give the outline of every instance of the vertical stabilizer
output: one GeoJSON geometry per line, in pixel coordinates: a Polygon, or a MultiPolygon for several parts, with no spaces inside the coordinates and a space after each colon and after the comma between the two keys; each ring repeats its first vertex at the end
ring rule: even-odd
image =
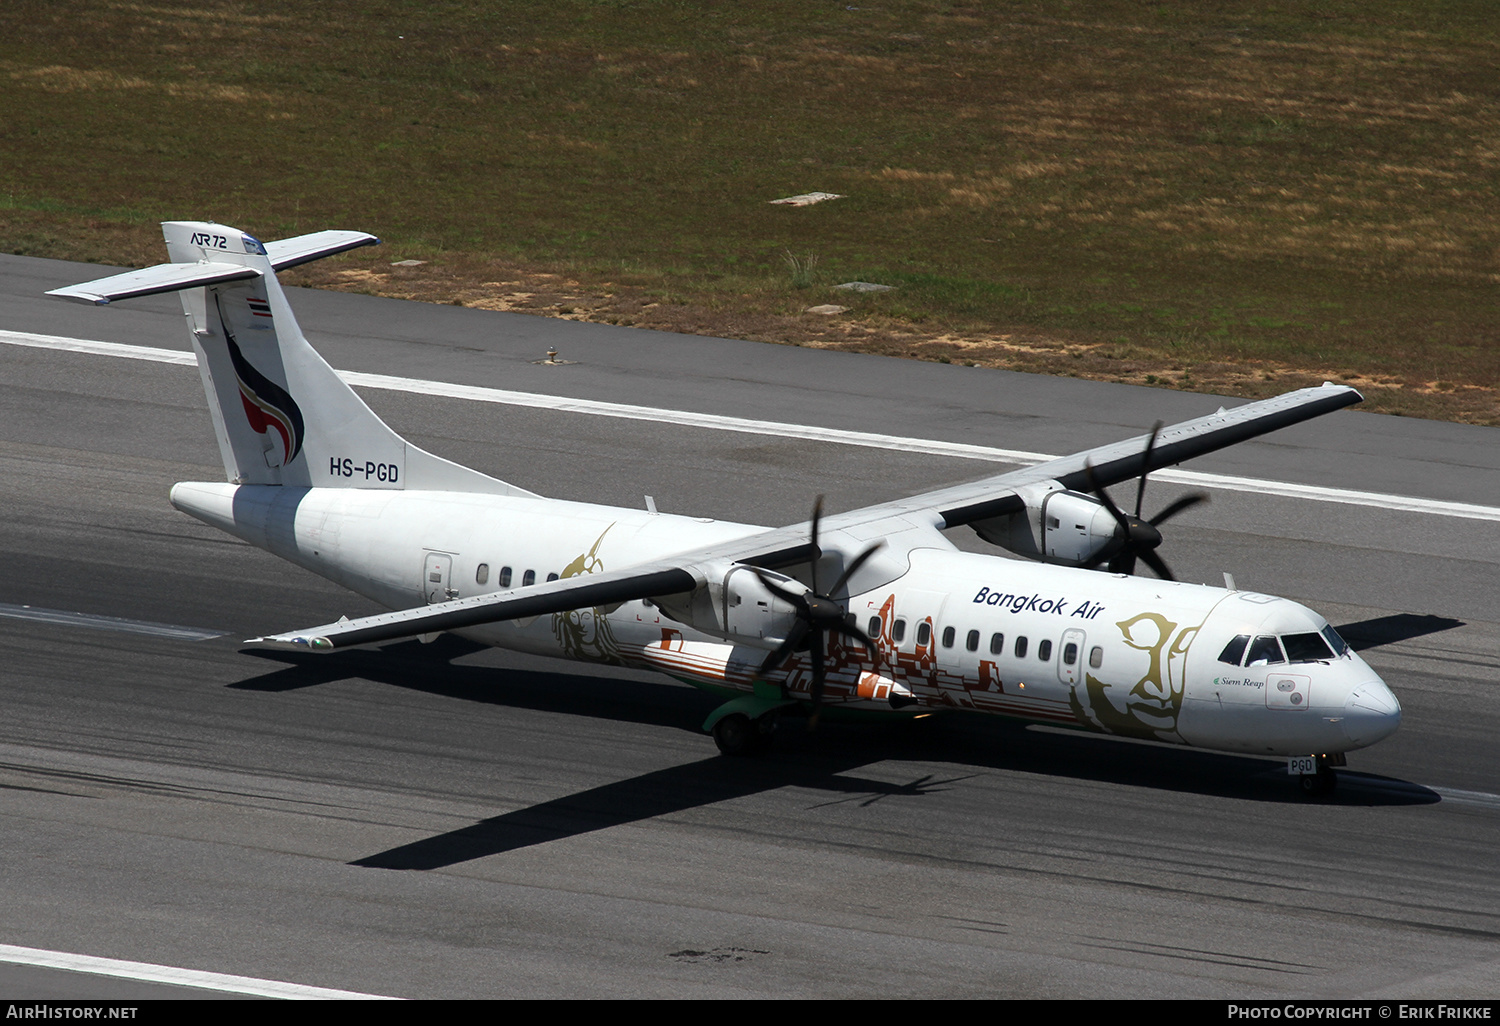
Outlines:
{"type": "Polygon", "coordinates": [[[528,496],[532,493],[442,459],[406,442],[382,422],[305,340],[276,276],[275,265],[287,266],[379,240],[361,233],[321,232],[265,247],[252,236],[212,222],[167,222],[162,225],[171,263],[58,290],[54,294],[96,303],[178,290],[198,361],[228,479],[233,483],[311,487],[445,490],[528,496]]]}

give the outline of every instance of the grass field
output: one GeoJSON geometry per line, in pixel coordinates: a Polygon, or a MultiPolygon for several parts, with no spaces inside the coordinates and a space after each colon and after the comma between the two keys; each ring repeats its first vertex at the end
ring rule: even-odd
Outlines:
{"type": "Polygon", "coordinates": [[[0,250],[134,265],[161,261],[159,219],[214,218],[269,239],[333,226],[373,230],[389,244],[292,274],[301,283],[632,324],[1257,396],[1329,377],[1361,386],[1376,410],[1500,425],[1500,24],[1493,3],[1383,0],[1225,4],[843,2],[249,3],[7,2],[1,9],[0,250]],[[816,189],[846,198],[794,209],[767,201],[816,189]],[[863,296],[830,288],[851,279],[897,286],[863,296]],[[850,308],[834,317],[803,312],[820,303],[850,308]]]}

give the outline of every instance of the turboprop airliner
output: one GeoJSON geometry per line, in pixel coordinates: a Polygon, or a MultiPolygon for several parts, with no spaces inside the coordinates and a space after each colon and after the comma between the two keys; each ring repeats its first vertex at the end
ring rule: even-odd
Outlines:
{"type": "Polygon", "coordinates": [[[169,496],[175,508],[365,596],[394,611],[250,640],[250,644],[315,653],[449,632],[507,649],[659,670],[725,698],[704,725],[726,756],[765,752],[779,716],[849,709],[919,714],[962,708],[1097,732],[1225,751],[1286,757],[1288,770],[1311,795],[1330,790],[1346,753],[1386,738],[1400,725],[1401,706],[1386,685],[1321,616],[1296,602],[1258,593],[1176,582],[1157,550],[1163,522],[1205,497],[1188,495],[1149,519],[1141,514],[1146,477],[1152,471],[1359,402],[1355,389],[1327,384],[1244,405],[1042,464],[850,511],[774,528],[630,509],[550,499],[430,454],[390,430],[306,342],[276,276],[278,270],[380,241],[361,232],[327,231],[269,243],[211,221],[163,224],[169,263],[49,292],[96,305],[172,291],[180,294],[227,480],[177,483],[169,496]],[[966,525],[1009,555],[960,552],[942,531],[966,525]],[[1135,513],[1122,511],[1104,489],[1136,479],[1135,513]],[[1156,577],[1135,576],[1139,562],[1156,577]]]}

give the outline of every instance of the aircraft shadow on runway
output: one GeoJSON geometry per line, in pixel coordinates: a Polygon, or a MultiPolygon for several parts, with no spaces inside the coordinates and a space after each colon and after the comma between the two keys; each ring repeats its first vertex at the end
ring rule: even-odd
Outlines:
{"type": "Polygon", "coordinates": [[[806,760],[730,760],[717,756],[604,785],[487,819],[470,826],[385,851],[350,863],[369,868],[430,870],[548,842],[787,787],[798,787],[829,792],[841,799],[875,800],[887,796],[922,796],[951,784],[956,780],[934,780],[929,776],[904,784],[840,775],[870,760],[845,757],[822,761],[815,765],[806,760]]]}
{"type": "Polygon", "coordinates": [[[685,706],[696,712],[700,724],[717,703],[703,692],[666,680],[622,680],[585,674],[454,663],[465,656],[497,650],[446,634],[428,645],[409,640],[374,649],[352,649],[325,656],[272,650],[243,649],[240,654],[280,664],[277,669],[227,685],[232,689],[281,693],[352,679],[357,679],[470,702],[662,726],[682,726],[685,706]]]}
{"type": "MultiPolygon", "coordinates": [[[[958,713],[871,725],[824,721],[814,732],[800,718],[785,718],[770,757],[755,759],[706,758],[611,783],[476,822],[471,825],[354,860],[351,864],[369,868],[429,870],[788,787],[826,794],[811,806],[928,797],[962,784],[978,771],[1070,778],[1254,802],[1301,804],[1306,801],[1279,761],[1044,729],[980,714],[958,713]],[[958,775],[923,774],[901,784],[848,774],[861,767],[883,762],[951,765],[958,775]]],[[[716,699],[689,688],[561,673],[452,664],[452,660],[483,650],[481,646],[445,636],[429,646],[407,641],[378,650],[356,650],[324,656],[250,650],[243,652],[284,665],[228,687],[276,693],[351,679],[488,704],[697,731],[716,699]]],[[[1410,782],[1345,771],[1337,792],[1323,803],[1354,806],[1432,804],[1441,796],[1410,782]]],[[[712,751],[712,740],[700,734],[706,751],[712,751]]]]}
{"type": "Polygon", "coordinates": [[[1400,613],[1342,625],[1335,628],[1354,650],[1360,651],[1442,632],[1467,625],[1463,621],[1442,616],[1400,613]]]}
{"type": "MultiPolygon", "coordinates": [[[[813,814],[824,806],[853,801],[864,805],[895,798],[924,798],[957,787],[977,774],[950,776],[924,775],[903,784],[849,774],[861,766],[892,760],[936,757],[929,744],[868,746],[850,742],[852,733],[892,733],[881,728],[820,728],[819,734],[833,734],[831,755],[784,750],[809,747],[807,732],[792,724],[789,741],[767,759],[729,759],[716,756],[622,780],[476,822],[471,825],[355,860],[351,865],[387,869],[431,870],[618,826],[786,788],[824,793],[804,811],[813,814]]],[[[1266,802],[1305,803],[1294,783],[1281,766],[1237,757],[1134,746],[1122,760],[1120,752],[1087,752],[1093,740],[1031,735],[1037,755],[1008,749],[1006,758],[948,758],[944,761],[1037,774],[1094,778],[1111,782],[1266,802]]],[[[1327,804],[1354,806],[1428,804],[1441,800],[1437,794],[1404,781],[1350,773],[1327,804]]]]}

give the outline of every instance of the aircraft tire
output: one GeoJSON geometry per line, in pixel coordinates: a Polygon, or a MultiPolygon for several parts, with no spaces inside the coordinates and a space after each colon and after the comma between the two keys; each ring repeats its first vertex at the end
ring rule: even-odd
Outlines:
{"type": "Polygon", "coordinates": [[[775,710],[761,716],[755,721],[757,750],[755,754],[766,754],[771,751],[775,732],[779,719],[779,715],[775,710]]]}
{"type": "Polygon", "coordinates": [[[761,739],[770,735],[763,735],[758,724],[750,720],[749,716],[739,713],[733,713],[720,719],[713,727],[714,740],[721,754],[732,757],[746,757],[761,753],[769,746],[761,739]]]}
{"type": "Polygon", "coordinates": [[[1315,774],[1305,775],[1299,778],[1300,787],[1304,795],[1310,798],[1325,797],[1333,793],[1337,784],[1337,775],[1335,771],[1324,766],[1315,774]]]}

